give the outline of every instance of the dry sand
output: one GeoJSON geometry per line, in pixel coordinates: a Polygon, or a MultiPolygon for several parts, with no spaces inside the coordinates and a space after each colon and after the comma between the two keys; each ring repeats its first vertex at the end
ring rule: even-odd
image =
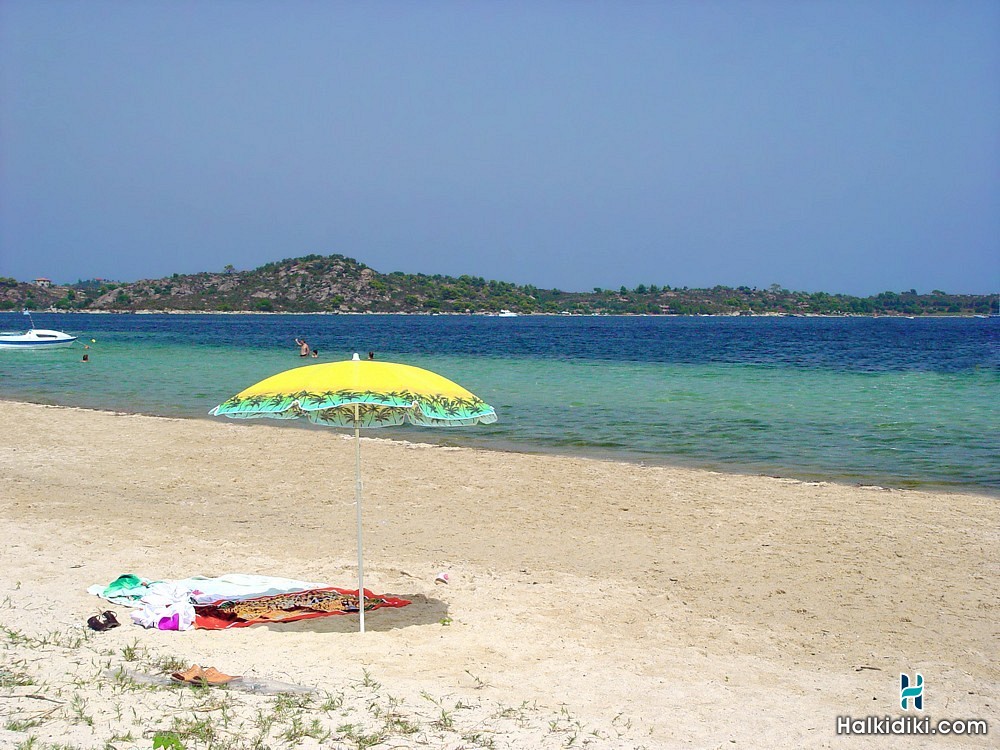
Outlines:
{"type": "Polygon", "coordinates": [[[5,543],[0,551],[0,716],[0,747],[151,748],[158,733],[174,729],[183,747],[378,747],[615,748],[996,746],[1000,673],[997,667],[1000,500],[986,496],[891,490],[363,439],[366,586],[414,600],[408,608],[371,613],[363,636],[353,615],[225,631],[160,632],[129,624],[126,608],[112,606],[125,626],[97,634],[85,628],[86,618],[110,606],[85,590],[127,572],[158,579],[241,572],[297,578],[356,588],[353,442],[332,430],[292,428],[268,421],[182,420],[0,402],[0,505],[5,543]],[[213,665],[225,672],[319,688],[294,714],[276,698],[234,689],[140,688],[114,672],[158,680],[169,663],[213,665]],[[989,720],[991,737],[837,737],[836,716],[907,716],[989,720]],[[924,714],[899,709],[899,679],[902,672],[925,676],[924,714]],[[434,584],[439,571],[450,572],[450,585],[434,584]]]}

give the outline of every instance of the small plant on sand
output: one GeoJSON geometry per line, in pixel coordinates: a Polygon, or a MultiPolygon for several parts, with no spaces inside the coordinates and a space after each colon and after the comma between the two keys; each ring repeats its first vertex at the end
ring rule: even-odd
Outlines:
{"type": "Polygon", "coordinates": [[[262,710],[258,709],[256,716],[256,725],[258,729],[260,739],[262,740],[266,737],[277,720],[277,715],[274,713],[266,713],[262,710]]]}
{"type": "Polygon", "coordinates": [[[612,726],[618,726],[620,723],[622,727],[627,730],[631,729],[632,725],[631,719],[627,717],[623,719],[624,713],[619,713],[613,718],[611,722],[612,726]]]}
{"type": "Polygon", "coordinates": [[[463,734],[462,740],[476,747],[483,748],[490,750],[495,747],[495,738],[480,731],[463,734]]]}
{"type": "Polygon", "coordinates": [[[86,632],[82,634],[71,631],[67,632],[51,631],[47,634],[35,639],[35,645],[42,646],[51,646],[73,650],[80,648],[87,640],[88,636],[86,632]]]}
{"type": "Polygon", "coordinates": [[[389,733],[407,736],[415,734],[420,730],[420,727],[400,713],[392,712],[386,716],[385,728],[389,733]]]}
{"type": "Polygon", "coordinates": [[[297,709],[299,710],[309,708],[312,704],[312,700],[311,696],[302,694],[298,695],[289,693],[282,693],[277,696],[274,703],[274,710],[279,714],[285,714],[297,709]]]}
{"type": "Polygon", "coordinates": [[[86,640],[87,636],[74,633],[62,633],[54,631],[40,637],[28,636],[21,632],[5,626],[0,626],[0,632],[11,645],[22,645],[34,648],[48,646],[55,646],[70,649],[78,649],[86,640]]]}
{"type": "Polygon", "coordinates": [[[381,684],[374,680],[370,674],[367,669],[363,669],[363,678],[360,684],[363,686],[377,691],[377,690],[381,688],[381,684]]]}
{"type": "Polygon", "coordinates": [[[279,735],[280,739],[289,744],[298,744],[302,738],[309,737],[318,741],[323,742],[330,738],[331,734],[329,730],[324,729],[321,723],[318,719],[314,719],[306,725],[300,716],[293,716],[290,725],[284,732],[279,735]]]}
{"type": "Polygon", "coordinates": [[[70,707],[74,718],[78,722],[86,724],[92,727],[94,724],[94,718],[86,713],[87,701],[78,693],[74,693],[70,703],[70,707]]]}
{"type": "Polygon", "coordinates": [[[432,725],[440,729],[450,730],[450,729],[454,728],[454,720],[452,713],[441,707],[439,717],[433,721],[432,725]]]}
{"type": "MultiPolygon", "coordinates": [[[[563,733],[567,735],[563,744],[565,748],[575,746],[580,736],[588,734],[585,730],[584,726],[578,719],[574,719],[565,705],[560,708],[559,716],[548,724],[550,733],[563,733]]],[[[589,734],[599,738],[599,733],[592,731],[589,734]]]]}
{"type": "Polygon", "coordinates": [[[339,737],[352,743],[357,750],[362,750],[382,744],[387,738],[384,732],[376,731],[369,733],[365,733],[361,728],[354,724],[343,725],[336,730],[339,737]]]}
{"type": "Polygon", "coordinates": [[[496,718],[516,721],[519,726],[525,726],[529,723],[527,713],[537,711],[537,705],[525,701],[518,707],[504,707],[496,714],[496,718]]]}
{"type": "Polygon", "coordinates": [[[344,704],[344,696],[341,694],[334,696],[328,693],[327,692],[324,702],[319,706],[319,710],[329,713],[329,712],[341,709],[344,704]]]}
{"type": "Polygon", "coordinates": [[[209,747],[217,747],[220,743],[220,739],[212,721],[207,718],[175,718],[170,733],[184,739],[189,738],[209,747]]]}
{"type": "Polygon", "coordinates": [[[137,661],[140,648],[138,640],[134,640],[132,644],[127,645],[122,648],[122,656],[125,661],[130,662],[137,661]]]}
{"type": "Polygon", "coordinates": [[[487,686],[487,683],[477,676],[472,673],[468,670],[465,670],[465,673],[469,675],[474,681],[475,685],[475,689],[480,690],[487,686]]]}
{"type": "Polygon", "coordinates": [[[16,671],[5,666],[0,668],[0,688],[6,688],[26,686],[34,684],[34,680],[25,672],[16,671]]]}
{"type": "Polygon", "coordinates": [[[179,736],[172,732],[157,732],[153,737],[153,750],[184,750],[184,747],[179,736]]]}
{"type": "Polygon", "coordinates": [[[29,720],[9,720],[4,723],[4,729],[9,731],[24,732],[30,729],[41,725],[42,721],[38,719],[33,719],[29,720]]]}
{"type": "Polygon", "coordinates": [[[119,668],[113,673],[112,680],[112,685],[118,690],[122,692],[130,692],[153,686],[150,686],[139,683],[127,672],[123,668],[119,668]]]}
{"type": "Polygon", "coordinates": [[[5,640],[9,642],[12,645],[25,645],[30,644],[30,639],[22,633],[6,626],[0,626],[0,630],[5,640]]]}
{"type": "Polygon", "coordinates": [[[165,674],[170,674],[174,672],[183,671],[187,666],[187,662],[179,657],[173,656],[164,656],[150,659],[147,663],[148,667],[153,670],[165,674]]]}
{"type": "Polygon", "coordinates": [[[381,733],[386,736],[401,735],[405,736],[414,734],[420,729],[399,710],[404,701],[389,695],[385,700],[384,706],[375,699],[368,704],[368,710],[373,717],[382,721],[381,733]]]}

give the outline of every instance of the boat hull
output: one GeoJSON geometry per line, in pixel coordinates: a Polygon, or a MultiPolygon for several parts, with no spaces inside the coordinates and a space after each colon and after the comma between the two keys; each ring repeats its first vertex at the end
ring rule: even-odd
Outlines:
{"type": "Polygon", "coordinates": [[[46,349],[61,348],[71,346],[78,338],[62,332],[49,330],[34,329],[25,333],[16,334],[0,333],[0,349],[46,349]]]}

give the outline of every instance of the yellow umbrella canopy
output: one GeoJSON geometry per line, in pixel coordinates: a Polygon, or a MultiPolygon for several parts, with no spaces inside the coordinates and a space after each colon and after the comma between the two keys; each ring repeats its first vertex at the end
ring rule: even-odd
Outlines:
{"type": "Polygon", "coordinates": [[[363,566],[360,427],[400,426],[406,422],[424,426],[459,426],[494,423],[497,419],[495,410],[465,388],[433,372],[409,365],[361,359],[355,354],[352,360],[294,368],[269,377],[242,391],[210,411],[211,415],[235,418],[269,418],[284,419],[305,418],[315,423],[337,427],[353,427],[355,434],[356,503],[360,632],[364,632],[365,598],[363,566]]]}
{"type": "Polygon", "coordinates": [[[371,427],[398,426],[407,421],[421,426],[458,426],[496,422],[495,410],[461,386],[433,372],[409,365],[369,360],[353,360],[295,368],[275,375],[247,388],[212,410],[210,414],[235,418],[270,418],[289,419],[303,417],[320,424],[342,427],[371,427]]]}

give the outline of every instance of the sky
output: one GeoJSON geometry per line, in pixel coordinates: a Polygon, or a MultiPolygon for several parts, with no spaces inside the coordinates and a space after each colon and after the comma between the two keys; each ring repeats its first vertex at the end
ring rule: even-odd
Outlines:
{"type": "Polygon", "coordinates": [[[354,2],[291,0],[0,0],[0,276],[69,282],[96,277],[124,281],[259,265],[309,254],[344,254],[380,271],[475,276],[570,291],[638,286],[770,286],[868,296],[883,291],[1000,292],[1000,4],[994,0],[641,1],[637,0],[354,2]]]}

